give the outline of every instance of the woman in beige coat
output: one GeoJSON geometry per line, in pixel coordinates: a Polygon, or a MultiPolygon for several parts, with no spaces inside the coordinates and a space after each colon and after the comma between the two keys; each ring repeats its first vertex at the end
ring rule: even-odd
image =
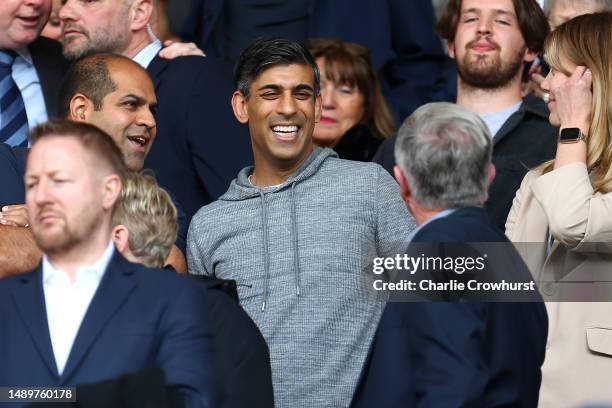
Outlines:
{"type": "Polygon", "coordinates": [[[612,403],[612,128],[612,13],[582,15],[558,27],[546,40],[545,56],[552,69],[542,86],[550,95],[550,122],[560,128],[560,137],[555,160],[545,164],[527,174],[516,196],[506,224],[506,234],[518,247],[540,286],[549,314],[549,330],[546,359],[542,368],[542,381],[539,405],[543,407],[573,407],[587,403],[612,403]]]}

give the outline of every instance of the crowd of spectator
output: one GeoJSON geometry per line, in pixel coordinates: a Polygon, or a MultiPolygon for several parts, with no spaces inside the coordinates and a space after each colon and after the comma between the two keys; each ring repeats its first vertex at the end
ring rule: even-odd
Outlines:
{"type": "Polygon", "coordinates": [[[612,0],[223,0],[1,0],[0,9],[0,402],[20,406],[41,400],[15,397],[17,390],[72,387],[72,406],[179,407],[581,407],[587,404],[612,405],[607,373],[612,371],[612,225],[612,0]],[[466,266],[467,258],[483,263],[477,274],[466,266]],[[499,284],[509,290],[485,291],[482,286],[499,284]],[[412,258],[412,273],[398,261],[412,258]]]}

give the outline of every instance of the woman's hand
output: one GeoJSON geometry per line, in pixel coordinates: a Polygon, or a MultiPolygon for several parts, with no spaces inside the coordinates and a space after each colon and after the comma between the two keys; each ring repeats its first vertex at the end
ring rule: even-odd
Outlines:
{"type": "Polygon", "coordinates": [[[12,205],[4,206],[0,212],[0,224],[4,225],[20,227],[29,227],[29,216],[26,207],[23,203],[22,205],[12,205]]]}
{"type": "Polygon", "coordinates": [[[572,74],[567,81],[555,88],[550,90],[556,102],[556,108],[557,114],[560,120],[560,128],[580,128],[585,135],[588,135],[590,127],[593,95],[591,90],[592,80],[592,75],[590,70],[583,66],[577,66],[572,74]]]}
{"type": "Polygon", "coordinates": [[[204,52],[194,43],[175,42],[171,40],[164,41],[165,48],[160,51],[159,56],[165,59],[173,59],[177,57],[184,56],[205,56],[204,52]]]}

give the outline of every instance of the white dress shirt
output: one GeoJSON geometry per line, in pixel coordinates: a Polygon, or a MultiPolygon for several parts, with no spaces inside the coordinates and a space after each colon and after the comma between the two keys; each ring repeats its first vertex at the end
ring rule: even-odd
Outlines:
{"type": "Polygon", "coordinates": [[[161,42],[157,39],[151,43],[146,47],[139,52],[139,53],[132,59],[146,70],[153,59],[154,59],[162,48],[161,42]]]}
{"type": "Polygon", "coordinates": [[[27,48],[16,51],[17,56],[12,66],[12,77],[20,91],[24,103],[28,121],[28,128],[32,130],[35,126],[48,120],[48,115],[41,85],[36,69],[32,61],[32,57],[27,48]]]}
{"type": "Polygon", "coordinates": [[[78,267],[75,282],[71,283],[67,273],[54,267],[49,261],[47,257],[43,256],[42,266],[43,278],[43,286],[49,331],[53,350],[58,372],[61,376],[64,369],[80,326],[113,254],[114,246],[111,240],[100,259],[94,265],[78,267]]]}

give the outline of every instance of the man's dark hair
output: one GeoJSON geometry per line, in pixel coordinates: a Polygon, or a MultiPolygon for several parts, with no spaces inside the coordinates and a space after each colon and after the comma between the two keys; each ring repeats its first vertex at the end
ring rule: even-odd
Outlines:
{"type": "Polygon", "coordinates": [[[315,97],[319,94],[320,86],[320,74],[318,68],[314,59],[307,49],[295,42],[284,38],[277,38],[263,37],[257,39],[242,51],[236,64],[234,70],[234,79],[237,90],[246,98],[249,98],[251,83],[265,70],[274,65],[284,65],[297,64],[310,66],[313,72],[314,82],[314,93],[315,97]]]}
{"type": "Polygon", "coordinates": [[[103,100],[106,95],[115,91],[117,87],[111,76],[108,66],[108,64],[114,60],[122,60],[141,67],[127,57],[114,54],[91,54],[82,57],[73,62],[64,77],[60,90],[60,115],[63,117],[68,117],[70,110],[70,103],[74,95],[78,93],[82,94],[92,101],[94,105],[94,109],[98,111],[102,109],[103,100]]]}
{"type": "MultiPolygon", "coordinates": [[[[544,41],[549,32],[549,25],[545,15],[536,0],[513,0],[514,10],[517,17],[518,24],[526,45],[530,51],[538,53],[542,51],[543,47],[544,41]]],[[[449,0],[446,8],[442,14],[437,24],[436,28],[440,36],[448,41],[453,41],[454,39],[461,13],[462,0],[449,0]]]]}
{"type": "Polygon", "coordinates": [[[124,161],[123,156],[119,148],[110,136],[95,126],[90,124],[79,122],[75,122],[63,119],[53,119],[37,126],[30,132],[30,138],[33,147],[40,141],[51,137],[72,138],[78,141],[92,156],[98,160],[110,170],[124,179],[128,171],[124,161]]]}

